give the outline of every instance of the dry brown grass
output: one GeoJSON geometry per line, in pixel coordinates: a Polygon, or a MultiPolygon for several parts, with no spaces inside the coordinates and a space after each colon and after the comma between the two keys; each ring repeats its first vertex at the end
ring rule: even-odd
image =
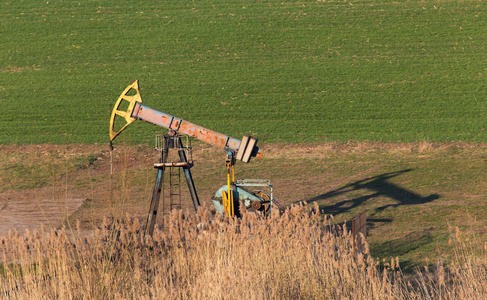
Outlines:
{"type": "Polygon", "coordinates": [[[276,214],[266,219],[254,214],[245,214],[242,219],[226,220],[202,208],[196,216],[175,211],[165,220],[164,229],[155,230],[153,239],[142,234],[143,230],[138,220],[128,216],[123,220],[107,221],[89,237],[78,235],[79,229],[48,230],[44,228],[39,232],[27,232],[22,236],[14,232],[1,239],[4,272],[0,279],[0,297],[15,299],[418,299],[423,298],[444,299],[480,299],[487,291],[485,261],[474,261],[458,233],[452,242],[457,244],[458,259],[447,272],[440,264],[436,271],[419,273],[415,282],[408,283],[397,268],[397,259],[381,265],[370,256],[366,245],[364,253],[355,253],[351,236],[345,228],[334,229],[308,206],[294,206],[281,215],[276,214]]]}

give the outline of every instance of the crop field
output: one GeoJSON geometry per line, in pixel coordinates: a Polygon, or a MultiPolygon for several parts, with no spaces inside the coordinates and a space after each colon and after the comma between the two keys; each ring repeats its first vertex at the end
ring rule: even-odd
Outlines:
{"type": "Polygon", "coordinates": [[[29,299],[384,299],[481,299],[487,292],[487,241],[486,177],[487,165],[486,103],[487,39],[486,4],[482,1],[415,0],[405,1],[222,1],[10,1],[0,3],[0,192],[0,298],[29,299]],[[129,126],[114,143],[114,151],[108,151],[108,129],[111,110],[125,87],[139,79],[143,104],[239,139],[246,133],[258,138],[264,159],[237,164],[237,178],[270,178],[276,199],[290,208],[283,215],[264,218],[251,214],[236,222],[214,217],[210,199],[226,181],[225,152],[193,139],[193,175],[203,208],[195,214],[188,194],[184,190],[181,211],[161,211],[154,239],[142,236],[155,177],[153,165],[159,155],[153,151],[154,135],[166,130],[140,121],[129,126]],[[350,220],[364,210],[367,214],[366,251],[356,252],[349,232],[350,220]]]}
{"type": "MultiPolygon", "coordinates": [[[[109,111],[125,87],[138,78],[141,83],[143,100],[149,106],[236,137],[249,133],[268,142],[308,142],[362,140],[397,141],[487,141],[485,130],[485,86],[487,32],[484,1],[197,1],[11,1],[1,3],[0,88],[2,103],[0,144],[71,143],[106,143],[109,111]]],[[[145,127],[131,134],[130,141],[134,143],[152,142],[154,127],[145,127]]]]}

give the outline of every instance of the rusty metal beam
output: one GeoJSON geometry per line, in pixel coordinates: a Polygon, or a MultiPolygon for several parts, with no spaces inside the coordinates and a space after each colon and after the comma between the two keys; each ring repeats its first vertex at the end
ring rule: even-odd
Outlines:
{"type": "MultiPolygon", "coordinates": [[[[241,141],[234,138],[212,130],[193,123],[171,115],[154,109],[137,102],[132,111],[131,117],[172,130],[179,133],[187,135],[214,146],[223,148],[227,148],[233,151],[238,151],[241,141]]],[[[263,151],[256,146],[254,150],[254,155],[259,158],[263,155],[263,151]]]]}

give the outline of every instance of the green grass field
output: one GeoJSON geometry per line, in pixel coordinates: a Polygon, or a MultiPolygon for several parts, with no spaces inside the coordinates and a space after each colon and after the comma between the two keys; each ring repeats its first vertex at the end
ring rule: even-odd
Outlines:
{"type": "MultiPolygon", "coordinates": [[[[288,1],[151,1],[9,1],[0,4],[0,88],[2,107],[0,114],[0,144],[73,143],[107,143],[110,110],[123,89],[136,79],[140,80],[142,97],[146,105],[239,138],[244,134],[251,134],[267,142],[306,142],[358,140],[399,141],[487,141],[485,118],[487,23],[485,19],[486,4],[481,1],[288,1]]],[[[152,143],[154,131],[161,130],[139,121],[127,130],[128,140],[134,143],[152,143]]]]}

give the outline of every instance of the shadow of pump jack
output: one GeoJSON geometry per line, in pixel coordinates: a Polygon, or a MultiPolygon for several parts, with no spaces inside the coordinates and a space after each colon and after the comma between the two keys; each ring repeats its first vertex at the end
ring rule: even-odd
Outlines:
{"type": "Polygon", "coordinates": [[[411,169],[406,169],[401,171],[386,173],[374,177],[368,178],[354,182],[340,188],[312,198],[307,200],[307,202],[311,202],[324,200],[357,190],[368,190],[373,193],[352,199],[341,201],[328,206],[321,206],[321,209],[327,214],[337,215],[349,211],[370,199],[376,198],[380,196],[384,196],[395,200],[398,203],[389,204],[376,208],[376,213],[390,207],[396,207],[404,205],[426,204],[441,197],[437,194],[432,194],[425,197],[390,182],[387,180],[413,170],[411,169]]]}

